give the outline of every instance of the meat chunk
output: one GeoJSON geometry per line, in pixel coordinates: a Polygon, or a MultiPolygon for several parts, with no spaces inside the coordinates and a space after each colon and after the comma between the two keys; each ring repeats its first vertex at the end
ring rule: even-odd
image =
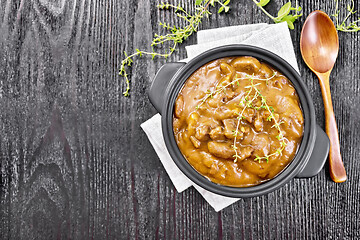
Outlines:
{"type": "Polygon", "coordinates": [[[243,117],[250,123],[254,122],[253,121],[253,118],[255,114],[255,110],[251,108],[247,108],[247,110],[246,108],[243,114],[243,117]]]}
{"type": "Polygon", "coordinates": [[[215,128],[210,131],[209,135],[212,140],[224,140],[225,138],[224,132],[222,127],[220,126],[219,126],[215,128]]]}
{"type": "Polygon", "coordinates": [[[196,128],[195,136],[198,140],[203,141],[207,140],[208,139],[208,135],[210,131],[210,127],[207,125],[201,125],[196,128]]]}
{"type": "Polygon", "coordinates": [[[282,122],[284,123],[280,126],[286,131],[288,139],[289,138],[300,138],[302,135],[302,123],[301,123],[295,119],[297,118],[292,119],[288,117],[283,117],[282,122]]]}
{"type": "Polygon", "coordinates": [[[221,79],[220,80],[218,85],[219,89],[220,87],[224,87],[228,86],[231,82],[231,78],[232,79],[230,75],[229,75],[227,76],[226,76],[221,79]]]}
{"type": "Polygon", "coordinates": [[[238,116],[238,109],[230,109],[224,106],[220,106],[222,107],[217,108],[215,112],[214,113],[215,117],[219,120],[227,119],[230,118],[234,118],[238,116]]]}
{"type": "Polygon", "coordinates": [[[224,91],[219,92],[211,97],[208,98],[207,102],[210,107],[215,108],[220,107],[235,97],[235,92],[230,89],[228,87],[224,89],[224,91]]]}
{"type": "Polygon", "coordinates": [[[188,126],[187,127],[188,133],[191,135],[195,135],[196,127],[198,123],[199,118],[199,114],[195,112],[191,113],[189,117],[187,119],[188,126]]]}
{"type": "Polygon", "coordinates": [[[262,117],[264,121],[268,121],[269,116],[270,118],[271,113],[269,111],[265,110],[266,111],[262,111],[262,117]]]}
{"type": "Polygon", "coordinates": [[[226,89],[225,92],[226,99],[225,97],[224,99],[223,97],[222,102],[226,102],[229,101],[235,97],[235,93],[234,91],[230,89],[226,89]]]}
{"type": "Polygon", "coordinates": [[[270,139],[268,135],[264,133],[260,133],[255,136],[254,137],[251,143],[251,144],[254,148],[255,149],[253,153],[254,156],[258,156],[262,157],[268,155],[270,152],[270,143],[271,143],[270,139]]]}
{"type": "Polygon", "coordinates": [[[281,90],[284,87],[282,86],[288,84],[287,80],[285,79],[287,78],[281,77],[277,77],[273,79],[271,84],[272,86],[281,90]]]}
{"type": "Polygon", "coordinates": [[[244,57],[239,57],[234,59],[231,63],[231,64],[235,69],[237,71],[241,72],[245,72],[249,74],[256,73],[258,72],[261,67],[261,63],[255,58],[247,56],[242,56],[244,57]]]}
{"type": "Polygon", "coordinates": [[[303,116],[301,110],[297,101],[290,97],[286,96],[278,96],[277,99],[277,112],[282,115],[298,121],[301,125],[303,122],[303,116]]]}
{"type": "Polygon", "coordinates": [[[190,136],[190,139],[193,144],[195,148],[199,148],[201,144],[201,142],[193,136],[190,136]]]}
{"type": "Polygon", "coordinates": [[[262,62],[261,67],[259,71],[261,73],[264,75],[264,78],[268,78],[273,76],[274,72],[267,64],[263,63],[262,62]]]}
{"type": "Polygon", "coordinates": [[[252,142],[255,135],[254,131],[253,130],[249,128],[245,128],[246,133],[245,131],[243,139],[241,143],[241,144],[246,145],[252,144],[250,143],[252,142]]]}
{"type": "Polygon", "coordinates": [[[212,155],[209,153],[203,151],[200,153],[202,157],[202,161],[205,166],[209,168],[210,168],[213,163],[216,162],[216,158],[212,155]]]}
{"type": "Polygon", "coordinates": [[[215,163],[213,163],[210,167],[209,174],[214,175],[219,171],[219,165],[215,163]]]}
{"type": "Polygon", "coordinates": [[[254,150],[252,147],[248,146],[246,147],[242,147],[244,148],[237,149],[237,153],[239,157],[235,160],[237,160],[237,162],[244,160],[252,155],[252,154],[254,150]]]}
{"type": "Polygon", "coordinates": [[[246,126],[241,126],[240,129],[241,132],[245,134],[248,134],[250,131],[250,127],[246,126]]]}
{"type": "MultiPolygon", "coordinates": [[[[226,119],[222,121],[224,125],[224,132],[225,136],[229,139],[233,139],[235,138],[235,134],[237,125],[237,121],[234,119],[226,119]]],[[[243,132],[239,131],[237,133],[237,138],[242,138],[243,134],[243,132]]]]}
{"type": "Polygon", "coordinates": [[[227,143],[211,141],[209,142],[208,143],[208,149],[211,154],[217,157],[228,159],[233,158],[234,153],[235,153],[233,148],[231,148],[231,145],[227,143]]]}
{"type": "Polygon", "coordinates": [[[261,163],[253,161],[254,160],[247,160],[242,162],[242,166],[244,169],[245,170],[263,179],[266,179],[266,175],[269,173],[269,167],[271,165],[265,162],[263,163],[262,161],[261,163]]]}
{"type": "MultiPolygon", "coordinates": [[[[269,111],[265,110],[263,110],[260,115],[262,116],[263,121],[273,121],[272,117],[271,116],[270,118],[271,114],[269,111]]],[[[280,117],[278,113],[273,113],[273,116],[278,123],[279,121],[279,117],[280,117]]]]}
{"type": "Polygon", "coordinates": [[[223,92],[219,92],[221,93],[218,93],[209,98],[208,99],[207,101],[210,107],[216,108],[222,105],[223,105],[222,99],[225,97],[226,97],[224,93],[223,92]]]}
{"type": "Polygon", "coordinates": [[[234,67],[226,63],[222,62],[221,64],[220,62],[220,68],[222,73],[227,76],[231,76],[232,77],[234,75],[235,71],[234,67]]]}
{"type": "Polygon", "coordinates": [[[257,132],[263,131],[263,120],[261,116],[260,117],[260,112],[257,112],[256,115],[254,122],[254,127],[257,132]]]}

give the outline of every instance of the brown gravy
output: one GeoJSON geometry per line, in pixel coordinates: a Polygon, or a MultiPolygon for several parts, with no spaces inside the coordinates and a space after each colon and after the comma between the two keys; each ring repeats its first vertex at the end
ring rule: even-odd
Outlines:
{"type": "Polygon", "coordinates": [[[199,173],[216,183],[229,186],[242,187],[254,186],[273,178],[278,174],[291,162],[295,155],[303,134],[303,115],[299,105],[299,99],[294,88],[286,77],[265,63],[259,62],[256,58],[243,56],[217,59],[201,67],[191,75],[184,85],[177,98],[174,109],[173,128],[176,140],[179,148],[186,159],[199,173]]]}

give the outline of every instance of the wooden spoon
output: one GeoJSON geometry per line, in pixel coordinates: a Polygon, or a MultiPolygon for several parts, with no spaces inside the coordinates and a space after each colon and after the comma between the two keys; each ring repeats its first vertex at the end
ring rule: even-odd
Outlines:
{"type": "Polygon", "coordinates": [[[326,131],[330,139],[330,150],[329,157],[330,175],[334,182],[344,182],[347,178],[345,169],[342,160],[340,151],[338,131],[335,119],[331,97],[329,82],[329,77],[335,63],[339,49],[339,42],[336,28],[328,15],[321,11],[318,10],[311,13],[307,18],[302,29],[300,41],[300,46],[302,57],[309,68],[318,76],[325,108],[326,131]]]}

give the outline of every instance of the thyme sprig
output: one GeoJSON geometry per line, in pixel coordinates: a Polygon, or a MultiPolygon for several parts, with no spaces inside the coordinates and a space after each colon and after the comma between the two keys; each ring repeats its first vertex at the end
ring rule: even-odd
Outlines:
{"type": "Polygon", "coordinates": [[[234,133],[234,141],[232,147],[235,153],[233,156],[234,158],[234,162],[238,162],[236,161],[241,158],[238,154],[238,150],[237,152],[238,147],[236,146],[237,136],[238,136],[240,123],[241,121],[244,117],[243,115],[248,106],[250,108],[254,100],[258,97],[258,93],[256,91],[255,94],[251,100],[247,100],[250,95],[252,91],[254,86],[253,85],[249,86],[251,87],[247,92],[246,96],[241,99],[239,104],[244,106],[241,112],[237,118],[237,124],[236,129],[234,133]]]}
{"type": "Polygon", "coordinates": [[[184,20],[185,20],[185,26],[181,27],[172,26],[166,23],[159,22],[162,27],[171,32],[164,35],[154,34],[154,37],[151,43],[152,51],[144,51],[137,49],[133,54],[129,55],[124,51],[125,58],[121,62],[119,74],[124,77],[126,84],[126,88],[122,95],[129,96],[130,86],[129,74],[127,72],[127,68],[132,66],[134,57],[140,57],[144,55],[148,55],[152,57],[153,60],[156,57],[162,57],[167,58],[175,52],[179,44],[180,44],[198,30],[200,24],[203,18],[210,15],[212,13],[207,9],[211,6],[220,5],[219,12],[224,11],[228,13],[230,0],[195,0],[195,10],[192,14],[179,5],[177,6],[167,3],[160,3],[158,6],[159,9],[172,9],[176,14],[176,16],[184,20]],[[164,44],[168,44],[167,49],[163,52],[156,52],[154,48],[164,44]]]}
{"type": "Polygon", "coordinates": [[[273,129],[274,127],[278,130],[279,134],[275,137],[280,141],[280,146],[276,151],[271,154],[262,157],[258,156],[254,159],[254,161],[258,161],[265,160],[268,162],[270,157],[275,155],[277,154],[282,155],[282,152],[285,148],[287,144],[286,144],[284,136],[282,131],[281,130],[280,126],[283,122],[281,121],[279,122],[274,115],[274,111],[273,107],[269,106],[267,103],[266,99],[261,93],[254,83],[252,78],[250,78],[251,85],[252,87],[261,99],[261,106],[258,108],[263,108],[267,110],[270,114],[267,119],[267,121],[274,121],[274,123],[272,126],[273,129]]]}
{"type": "MultiPolygon", "coordinates": [[[[227,84],[219,86],[217,86],[215,91],[211,92],[212,91],[208,90],[205,96],[201,101],[199,105],[196,106],[196,109],[200,109],[199,108],[203,103],[205,103],[208,98],[212,98],[215,95],[226,90],[226,88],[230,86],[230,85],[234,86],[236,83],[239,87],[239,81],[249,79],[249,76],[245,76],[247,77],[237,78],[237,76],[234,80],[227,84]]],[[[274,74],[269,78],[262,79],[253,77],[255,80],[264,81],[268,81],[275,77],[276,73],[275,71],[274,74]]]]}
{"type": "Polygon", "coordinates": [[[269,0],[262,0],[256,1],[258,0],[253,0],[254,3],[270,18],[276,23],[285,22],[287,22],[288,26],[290,29],[294,29],[294,25],[292,24],[296,21],[295,20],[302,16],[302,13],[298,13],[303,9],[298,5],[298,0],[295,1],[295,7],[292,7],[292,5],[291,1],[288,2],[283,5],[278,12],[276,17],[272,15],[267,11],[263,8],[271,1],[269,0]],[[292,10],[295,14],[290,14],[291,12],[292,10]]]}
{"type": "Polygon", "coordinates": [[[263,109],[269,112],[269,115],[266,120],[270,122],[273,121],[272,128],[276,128],[279,133],[276,137],[280,142],[280,147],[276,149],[273,153],[262,156],[255,156],[254,161],[259,161],[264,160],[269,161],[270,157],[277,155],[281,156],[283,151],[287,145],[282,131],[280,126],[283,122],[277,120],[275,116],[275,112],[273,107],[268,105],[266,98],[257,87],[260,83],[254,83],[254,81],[265,81],[266,83],[270,80],[276,76],[276,71],[272,76],[264,79],[255,77],[254,75],[247,75],[246,77],[238,78],[237,77],[232,81],[224,85],[218,86],[215,91],[208,90],[206,95],[201,101],[201,103],[195,108],[197,109],[210,98],[221,92],[225,91],[225,89],[231,85],[234,86],[239,86],[239,81],[244,80],[248,80],[250,84],[244,88],[248,89],[245,95],[240,100],[239,105],[243,107],[241,111],[238,114],[236,128],[233,132],[234,139],[232,147],[234,151],[234,162],[236,162],[241,158],[238,152],[238,148],[236,145],[237,141],[237,137],[239,133],[240,124],[242,119],[245,119],[244,115],[245,109],[252,108],[258,110],[263,109]],[[261,105],[257,106],[253,104],[256,100],[260,100],[261,105]]]}
{"type": "Polygon", "coordinates": [[[340,15],[339,4],[339,0],[335,0],[336,4],[334,13],[332,15],[335,19],[336,24],[336,28],[338,31],[349,32],[356,32],[360,30],[360,20],[360,16],[357,20],[353,21],[349,21],[350,17],[356,13],[355,8],[354,0],[351,0],[351,4],[350,2],[347,6],[347,10],[348,12],[347,14],[341,23],[340,23],[339,19],[340,15]]]}

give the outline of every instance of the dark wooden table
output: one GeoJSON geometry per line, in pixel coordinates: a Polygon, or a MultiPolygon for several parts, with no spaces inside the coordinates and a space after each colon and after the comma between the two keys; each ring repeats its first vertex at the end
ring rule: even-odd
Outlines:
{"type": "MultiPolygon", "coordinates": [[[[181,193],[177,193],[147,138],[139,125],[156,113],[147,96],[149,83],[165,60],[138,59],[131,71],[131,96],[126,98],[121,95],[125,85],[118,72],[124,49],[129,53],[138,48],[148,50],[153,34],[162,31],[157,22],[165,21],[178,24],[172,13],[156,10],[157,1],[141,0],[136,1],[104,0],[0,0],[0,134],[0,239],[89,239],[146,239],[150,238],[179,239],[360,239],[360,159],[359,155],[360,103],[359,91],[360,33],[340,33],[340,54],[330,80],[339,131],[342,154],[349,180],[337,185],[329,177],[328,165],[318,176],[308,179],[295,179],[282,188],[265,196],[241,200],[220,212],[215,212],[193,188],[181,193]]],[[[324,126],[323,104],[317,79],[302,61],[299,48],[300,31],[306,15],[317,8],[332,13],[334,1],[307,0],[300,2],[304,9],[304,14],[291,33],[301,73],[313,97],[319,126],[324,126]]],[[[271,21],[250,1],[232,1],[230,14],[214,14],[201,25],[201,29],[271,21]]],[[[196,35],[188,39],[168,61],[175,61],[185,57],[184,45],[196,43],[196,35]]],[[[273,0],[268,9],[272,13],[285,1],[273,0]]],[[[186,1],[173,0],[174,4],[180,3],[187,8],[194,8],[186,1]]],[[[355,6],[360,7],[359,1],[355,0],[355,6]]]]}

